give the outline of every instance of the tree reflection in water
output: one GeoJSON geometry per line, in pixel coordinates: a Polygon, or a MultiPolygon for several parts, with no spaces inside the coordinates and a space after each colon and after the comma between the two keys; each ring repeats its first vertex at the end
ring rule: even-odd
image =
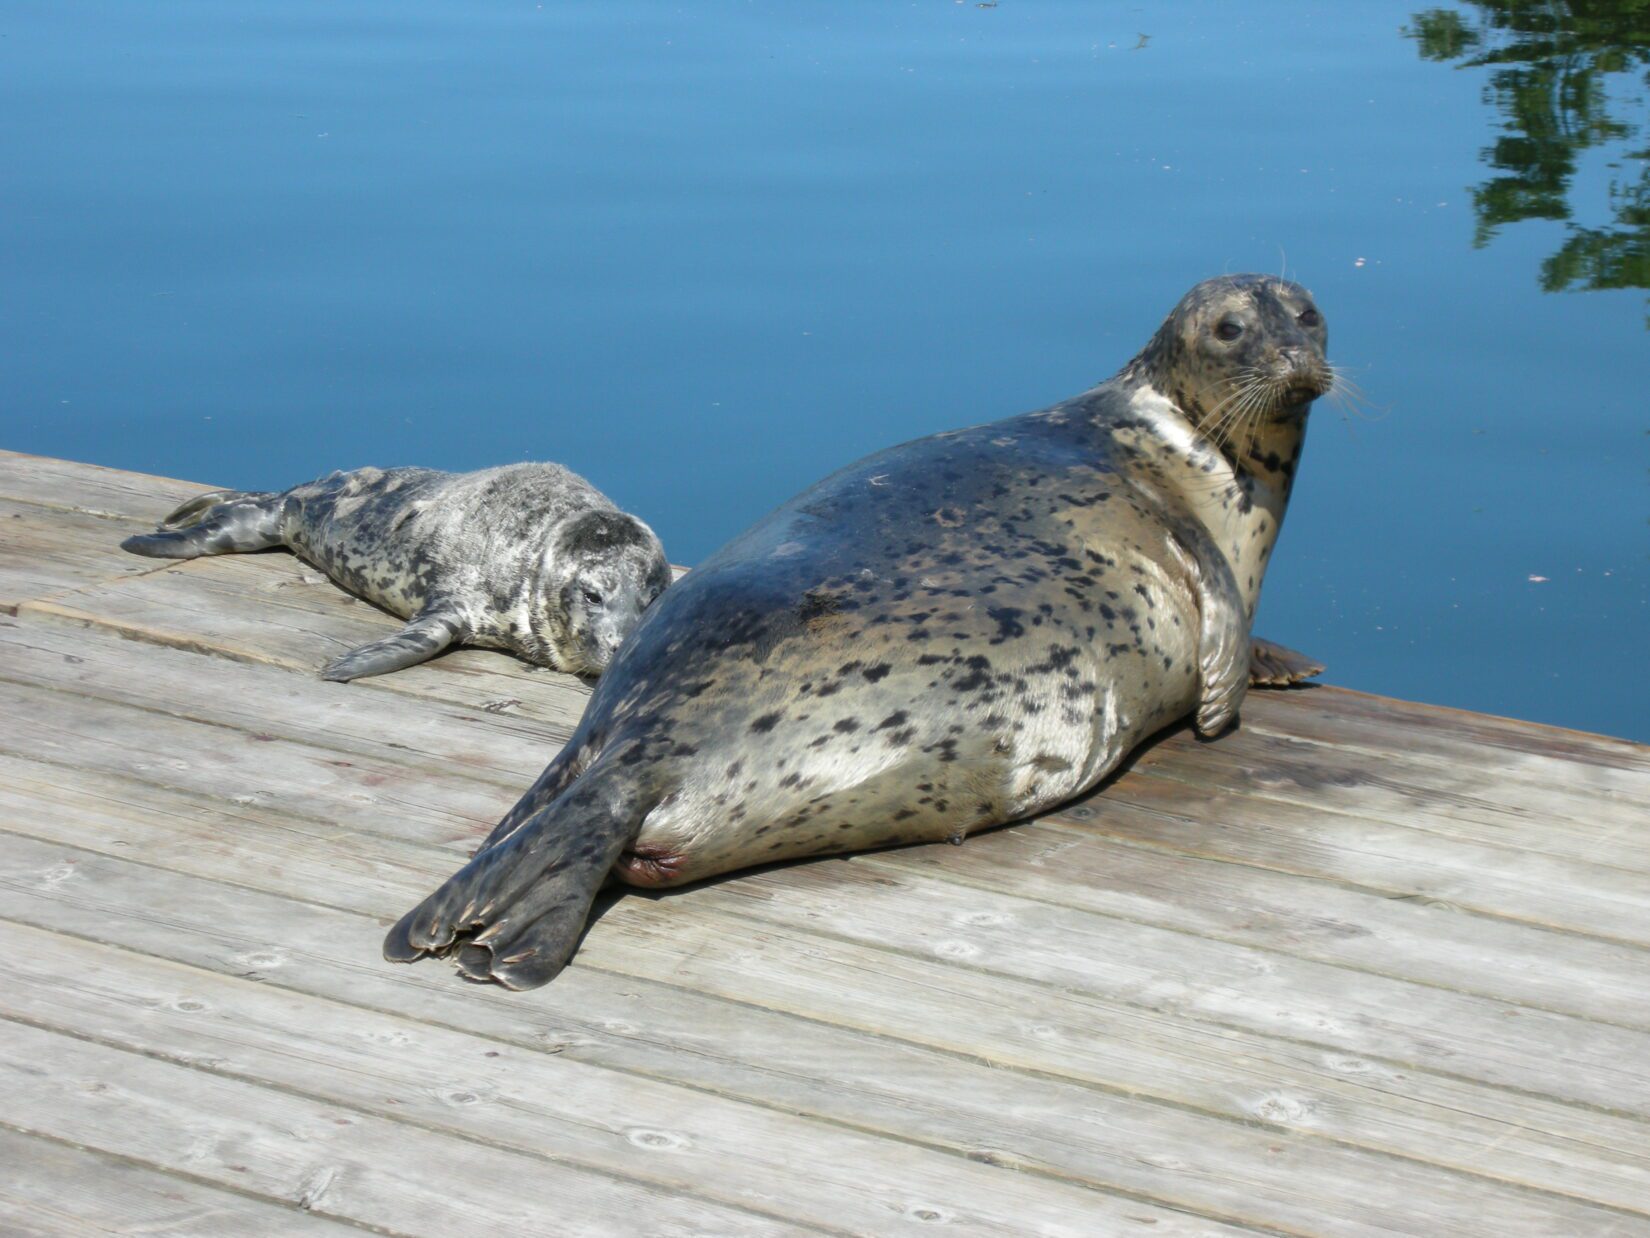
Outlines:
{"type": "Polygon", "coordinates": [[[1416,14],[1403,33],[1416,41],[1423,59],[1491,69],[1486,97],[1500,113],[1500,135],[1482,156],[1498,173],[1473,191],[1477,247],[1487,244],[1502,226],[1532,218],[1569,222],[1567,240],[1542,266],[1541,285],[1547,291],[1650,288],[1650,128],[1645,115],[1645,90],[1650,87],[1650,0],[1462,0],[1463,10],[1433,9],[1416,14]],[[1570,196],[1579,154],[1597,148],[1606,158],[1610,174],[1607,196],[1609,223],[1597,228],[1573,223],[1570,196]]]}

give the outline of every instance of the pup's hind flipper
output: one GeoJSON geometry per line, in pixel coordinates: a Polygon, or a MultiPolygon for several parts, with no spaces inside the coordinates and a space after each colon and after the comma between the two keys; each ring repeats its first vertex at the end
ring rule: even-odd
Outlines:
{"type": "Polygon", "coordinates": [[[126,551],[148,557],[186,559],[210,555],[256,551],[280,546],[285,542],[280,531],[283,495],[222,490],[205,493],[184,503],[165,518],[156,533],[131,536],[120,544],[126,551]]]}
{"type": "Polygon", "coordinates": [[[244,499],[257,500],[268,498],[268,494],[235,491],[231,489],[221,489],[203,493],[183,502],[161,521],[159,527],[164,530],[174,530],[192,526],[201,522],[212,507],[244,499]]]}
{"type": "Polygon", "coordinates": [[[329,681],[344,682],[360,678],[384,674],[426,661],[465,636],[466,626],[457,611],[438,609],[423,612],[394,634],[359,647],[332,660],[321,672],[321,677],[329,681]]]}

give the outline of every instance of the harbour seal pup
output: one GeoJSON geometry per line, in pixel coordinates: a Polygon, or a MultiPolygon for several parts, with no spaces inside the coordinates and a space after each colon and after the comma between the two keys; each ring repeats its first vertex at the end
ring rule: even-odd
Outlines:
{"type": "Polygon", "coordinates": [[[523,463],[459,474],[421,468],[344,470],[279,493],[208,492],[182,505],[155,532],[123,540],[126,551],[158,558],[185,558],[287,547],[345,588],[409,622],[401,631],[336,657],[321,673],[325,679],[344,682],[421,663],[455,642],[506,649],[531,662],[582,675],[598,675],[672,576],[659,540],[644,522],[619,510],[584,479],[555,463],[523,463]]]}
{"type": "MultiPolygon", "coordinates": [[[[1299,460],[1310,405],[1332,385],[1323,320],[1306,289],[1276,278],[1245,274],[1200,283],[1180,302],[1145,348],[1110,381],[1041,411],[910,442],[852,464],[800,494],[691,571],[653,607],[595,689],[575,735],[467,865],[388,932],[384,954],[397,962],[450,951],[463,975],[525,989],[553,978],[573,952],[596,891],[610,874],[635,886],[669,886],[764,862],[950,838],[1041,812],[1094,786],[1142,739],[1190,713],[1205,737],[1233,723],[1251,675],[1251,619],[1299,460]]],[[[1294,655],[1256,673],[1289,679],[1312,666],[1294,655]]]]}

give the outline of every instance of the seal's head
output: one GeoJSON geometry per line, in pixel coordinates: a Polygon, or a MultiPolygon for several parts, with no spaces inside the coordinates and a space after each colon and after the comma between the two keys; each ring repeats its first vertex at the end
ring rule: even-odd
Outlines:
{"type": "Polygon", "coordinates": [[[1174,401],[1198,429],[1222,444],[1265,423],[1300,419],[1333,384],[1333,372],[1325,358],[1327,327],[1309,292],[1297,284],[1272,276],[1246,274],[1215,278],[1196,285],[1171,312],[1145,349],[1124,368],[1123,379],[1147,382],[1174,401]]]}
{"type": "Polygon", "coordinates": [[[582,512],[554,528],[546,549],[531,618],[532,633],[552,664],[574,674],[598,675],[607,667],[616,651],[641,620],[643,612],[671,581],[671,571],[659,540],[647,525],[632,515],[612,510],[582,512]]]}

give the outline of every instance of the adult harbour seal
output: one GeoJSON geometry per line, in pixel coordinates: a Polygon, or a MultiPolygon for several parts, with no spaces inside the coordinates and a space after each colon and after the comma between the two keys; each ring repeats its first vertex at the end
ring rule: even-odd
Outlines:
{"type": "Polygon", "coordinates": [[[155,533],[125,539],[123,549],[151,557],[186,558],[286,546],[348,590],[411,622],[401,631],[343,654],[326,665],[322,677],[339,682],[384,673],[422,662],[455,642],[506,649],[529,661],[578,674],[598,675],[672,576],[661,545],[647,524],[619,510],[587,481],[558,464],[524,463],[459,474],[421,468],[345,470],[279,493],[208,492],[178,507],[155,533]]]}
{"type": "MultiPolygon", "coordinates": [[[[609,873],[638,886],[669,886],[768,861],[962,836],[1048,808],[1096,784],[1143,738],[1189,713],[1209,737],[1233,722],[1251,674],[1250,622],[1297,466],[1311,402],[1332,386],[1323,321],[1305,289],[1280,279],[1246,274],[1200,283],[1176,307],[1145,349],[1108,382],[1039,412],[906,443],[848,466],[799,495],[694,569],[659,601],[598,684],[574,736],[470,862],[389,931],[384,950],[391,961],[453,951],[464,975],[525,989],[553,978],[572,953],[597,890],[609,873]]],[[[1285,680],[1310,671],[1311,663],[1274,647],[1262,674],[1285,680]]]]}

